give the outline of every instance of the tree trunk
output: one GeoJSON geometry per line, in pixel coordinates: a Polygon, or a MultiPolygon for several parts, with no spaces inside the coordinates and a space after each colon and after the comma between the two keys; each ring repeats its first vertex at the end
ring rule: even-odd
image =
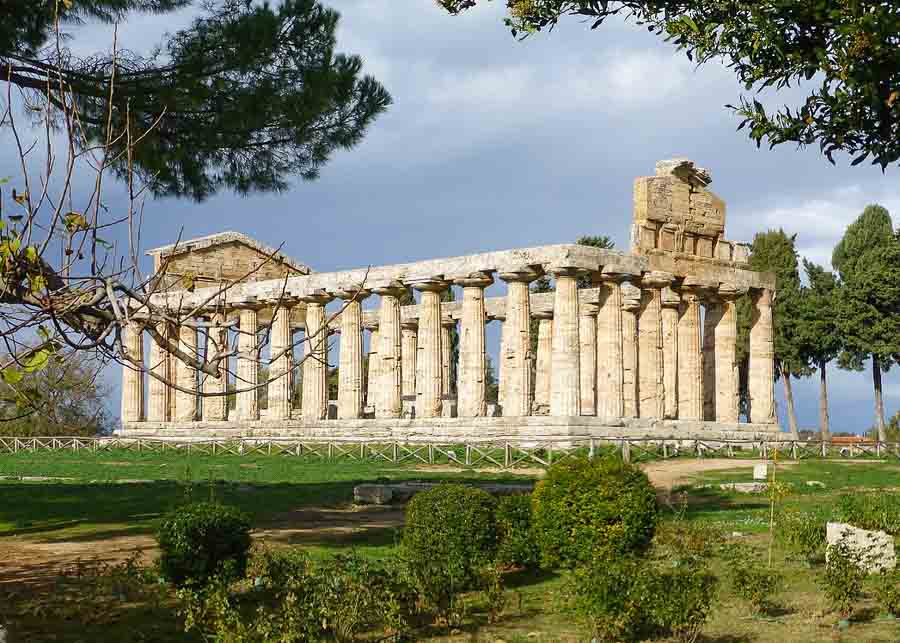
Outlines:
{"type": "Polygon", "coordinates": [[[782,370],[781,375],[786,401],[789,433],[793,439],[799,439],[799,433],[794,402],[791,382],[789,373],[782,370]]]}
{"type": "Polygon", "coordinates": [[[872,361],[875,408],[875,416],[878,438],[879,442],[886,442],[886,436],[884,410],[882,387],[882,379],[879,358],[873,354],[872,361]]]}
{"type": "Polygon", "coordinates": [[[818,365],[820,376],[820,389],[819,404],[820,426],[820,437],[825,443],[831,440],[829,411],[826,366],[826,362],[820,361],[818,365]]]}

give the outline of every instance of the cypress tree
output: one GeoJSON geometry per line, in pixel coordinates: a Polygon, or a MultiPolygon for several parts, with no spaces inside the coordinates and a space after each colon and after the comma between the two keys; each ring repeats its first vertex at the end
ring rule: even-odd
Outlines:
{"type": "Polygon", "coordinates": [[[800,303],[800,322],[798,329],[802,354],[819,371],[820,387],[819,403],[820,429],[821,438],[827,442],[831,437],[829,417],[826,365],[837,357],[842,347],[841,333],[838,327],[837,307],[839,303],[841,292],[835,275],[821,266],[804,259],[803,263],[808,285],[801,290],[800,303]]]}
{"type": "Polygon", "coordinates": [[[871,357],[874,395],[875,424],[879,441],[885,441],[886,437],[882,385],[882,373],[888,371],[900,349],[900,252],[900,246],[889,212],[880,205],[868,205],[857,219],[849,225],[842,239],[834,249],[832,263],[840,276],[841,292],[837,305],[838,327],[843,339],[843,348],[838,359],[839,367],[852,370],[862,370],[864,361],[871,357]]]}

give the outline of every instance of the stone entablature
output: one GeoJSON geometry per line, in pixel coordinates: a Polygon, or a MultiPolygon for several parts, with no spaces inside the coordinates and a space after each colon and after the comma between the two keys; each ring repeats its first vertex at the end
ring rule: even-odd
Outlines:
{"type": "MultiPolygon", "coordinates": [[[[709,174],[685,160],[658,163],[657,176],[637,180],[635,187],[635,247],[629,253],[570,244],[533,247],[393,265],[319,273],[281,256],[276,278],[245,281],[220,292],[218,288],[171,289],[153,296],[177,316],[205,320],[209,341],[194,328],[163,325],[162,335],[178,339],[183,350],[202,352],[204,342],[233,349],[230,372],[238,374],[237,408],[228,412],[220,397],[201,397],[195,392],[222,393],[223,380],[199,373],[153,345],[148,370],[176,383],[177,391],[153,377],[145,396],[143,371],[127,366],[123,379],[123,427],[129,432],[238,430],[305,433],[331,426],[336,433],[358,430],[359,423],[401,421],[413,433],[450,427],[481,432],[491,422],[529,436],[538,435],[541,415],[575,431],[601,432],[616,427],[635,431],[667,421],[683,428],[754,432],[775,430],[772,306],[775,276],[748,270],[740,246],[724,240],[725,204],[706,189],[709,174]],[[749,293],[753,307],[749,367],[750,424],[739,424],[739,390],[735,350],[737,298],[749,293]],[[497,405],[486,403],[486,324],[502,324],[497,405]],[[313,356],[302,363],[302,407],[293,408],[291,380],[297,376],[292,347],[297,329],[306,332],[305,351],[313,356]],[[338,336],[330,359],[341,367],[336,401],[329,399],[327,359],[329,336],[338,336]],[[269,366],[268,410],[259,410],[259,364],[269,366]],[[554,277],[555,292],[533,294],[528,285],[543,274],[554,277]],[[254,339],[268,329],[271,359],[264,363],[254,339]],[[453,369],[449,337],[458,329],[460,359],[453,369]],[[418,293],[420,304],[400,306],[400,299],[410,288],[418,293]],[[441,294],[453,286],[462,292],[460,301],[443,302],[441,294]],[[484,291],[496,282],[507,294],[488,298],[484,291]],[[364,356],[362,336],[370,331],[369,354],[364,356]],[[474,421],[444,423],[456,417],[474,421]],[[576,288],[587,277],[592,286],[576,288]]],[[[169,261],[169,267],[200,266],[205,253],[221,253],[236,243],[256,260],[275,251],[234,233],[224,233],[153,251],[157,261],[169,261]]],[[[129,355],[143,357],[140,313],[137,309],[125,338],[129,355]]],[[[225,279],[223,271],[209,276],[210,282],[225,279]]]]}

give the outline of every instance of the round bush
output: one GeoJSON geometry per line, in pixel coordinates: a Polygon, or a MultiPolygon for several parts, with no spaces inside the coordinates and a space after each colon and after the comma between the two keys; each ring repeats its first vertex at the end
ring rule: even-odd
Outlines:
{"type": "Polygon", "coordinates": [[[251,542],[249,517],[235,507],[211,503],[194,503],[179,507],[165,516],[158,527],[156,536],[161,552],[159,564],[163,576],[177,585],[192,583],[202,584],[217,574],[231,578],[242,577],[245,571],[251,542]]]}
{"type": "Polygon", "coordinates": [[[451,609],[457,594],[475,585],[482,567],[494,557],[497,548],[496,500],[485,491],[456,484],[445,484],[417,494],[410,501],[406,510],[406,523],[402,540],[404,556],[409,566],[410,573],[422,598],[442,612],[451,609]]]}
{"type": "Polygon", "coordinates": [[[636,467],[615,458],[589,459],[580,458],[566,460],[551,467],[546,477],[537,484],[532,497],[533,517],[532,531],[541,554],[542,564],[548,567],[564,566],[571,567],[600,555],[638,552],[647,548],[653,536],[658,516],[655,493],[646,475],[636,467]]]}
{"type": "Polygon", "coordinates": [[[497,505],[496,517],[498,533],[498,547],[496,559],[499,564],[508,566],[535,567],[539,562],[539,551],[534,541],[531,529],[532,525],[531,495],[512,495],[500,498],[497,505]]]}

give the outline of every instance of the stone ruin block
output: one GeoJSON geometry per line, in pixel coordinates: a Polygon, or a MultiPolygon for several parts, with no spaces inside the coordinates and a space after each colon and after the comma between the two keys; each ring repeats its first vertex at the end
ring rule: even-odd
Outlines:
{"type": "Polygon", "coordinates": [[[896,565],[895,545],[893,536],[881,531],[873,531],[861,529],[846,523],[840,523],[828,522],[826,528],[826,537],[827,543],[826,558],[831,547],[843,539],[848,545],[851,551],[859,556],[859,567],[870,573],[878,572],[884,569],[894,569],[896,565]]]}

